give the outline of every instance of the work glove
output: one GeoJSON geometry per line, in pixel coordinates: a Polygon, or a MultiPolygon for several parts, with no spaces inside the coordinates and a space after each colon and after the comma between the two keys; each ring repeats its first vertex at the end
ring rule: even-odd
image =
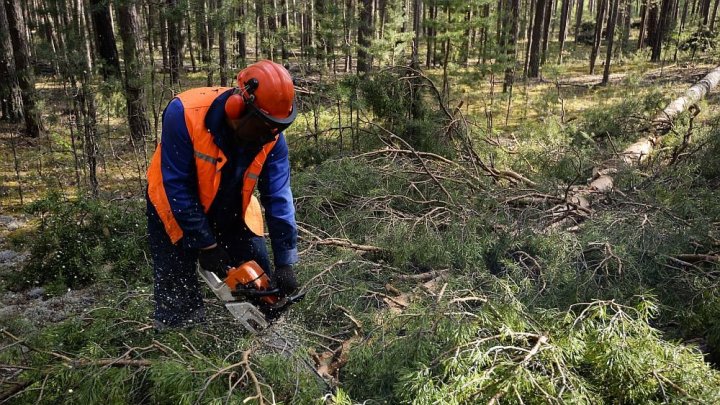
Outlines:
{"type": "Polygon", "coordinates": [[[221,279],[225,279],[227,276],[227,271],[231,266],[231,259],[226,251],[217,244],[215,247],[207,249],[200,250],[199,255],[199,262],[202,269],[213,272],[221,279]]]}
{"type": "Polygon", "coordinates": [[[292,295],[298,288],[298,283],[292,265],[284,265],[276,268],[274,276],[276,285],[279,290],[279,295],[282,297],[286,297],[292,295]]]}

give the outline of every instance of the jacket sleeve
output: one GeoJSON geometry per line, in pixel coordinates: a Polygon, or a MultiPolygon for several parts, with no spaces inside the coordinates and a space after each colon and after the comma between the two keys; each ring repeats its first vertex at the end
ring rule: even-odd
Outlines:
{"type": "Polygon", "coordinates": [[[290,184],[290,174],[289,153],[287,144],[283,134],[280,134],[279,138],[266,161],[260,176],[258,186],[261,202],[265,210],[265,215],[269,230],[274,259],[276,267],[296,263],[298,259],[297,244],[297,227],[295,219],[295,209],[290,184]]]}
{"type": "Polygon", "coordinates": [[[184,110],[183,106],[179,99],[173,99],[163,113],[162,140],[161,168],[164,188],[174,217],[183,231],[182,245],[186,248],[199,248],[209,246],[215,243],[215,239],[211,230],[209,222],[199,201],[197,185],[197,176],[195,166],[193,145],[185,123],[184,110]]]}

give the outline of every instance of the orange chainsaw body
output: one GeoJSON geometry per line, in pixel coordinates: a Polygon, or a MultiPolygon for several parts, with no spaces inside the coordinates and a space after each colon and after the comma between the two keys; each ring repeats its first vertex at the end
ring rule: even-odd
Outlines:
{"type": "MultiPolygon", "coordinates": [[[[224,281],[233,292],[239,288],[244,289],[251,288],[260,291],[265,291],[270,289],[270,279],[261,267],[254,261],[248,261],[228,270],[226,279],[224,281]]],[[[260,296],[260,300],[269,305],[275,305],[280,299],[275,295],[260,296]]]]}

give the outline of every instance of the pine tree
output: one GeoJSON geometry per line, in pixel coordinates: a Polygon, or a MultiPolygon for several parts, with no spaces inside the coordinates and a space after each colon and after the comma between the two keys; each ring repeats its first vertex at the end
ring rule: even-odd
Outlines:
{"type": "Polygon", "coordinates": [[[23,111],[26,127],[26,134],[30,137],[37,137],[44,132],[44,129],[36,102],[37,96],[36,97],[34,74],[30,58],[30,49],[27,41],[28,35],[20,0],[3,0],[6,14],[8,22],[9,32],[14,52],[14,62],[22,99],[23,111]]]}

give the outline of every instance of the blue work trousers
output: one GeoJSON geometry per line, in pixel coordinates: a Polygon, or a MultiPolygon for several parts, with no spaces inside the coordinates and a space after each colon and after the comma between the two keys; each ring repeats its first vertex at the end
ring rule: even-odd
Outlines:
{"type": "MultiPolygon", "coordinates": [[[[180,240],[176,245],[172,243],[154,207],[148,202],[147,210],[149,242],[154,271],[154,297],[155,303],[154,320],[165,327],[185,327],[206,321],[203,303],[203,295],[196,270],[199,249],[184,249],[180,240]]],[[[265,238],[256,236],[243,225],[224,230],[213,229],[218,245],[224,247],[236,266],[250,260],[255,260],[272,279],[272,273],[265,238]]]]}

